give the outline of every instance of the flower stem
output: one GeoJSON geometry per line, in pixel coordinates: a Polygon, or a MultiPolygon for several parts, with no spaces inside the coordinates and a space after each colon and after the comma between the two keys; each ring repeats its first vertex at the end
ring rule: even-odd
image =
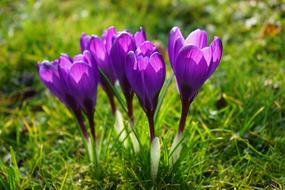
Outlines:
{"type": "Polygon", "coordinates": [[[94,121],[94,110],[91,110],[93,111],[87,113],[87,116],[90,128],[90,131],[94,141],[95,143],[96,141],[95,126],[94,121]]]}
{"type": "Polygon", "coordinates": [[[116,111],[116,107],[114,99],[114,96],[112,91],[109,86],[108,84],[106,88],[104,88],[108,98],[109,102],[111,106],[112,112],[112,113],[115,117],[116,111]]]}
{"type": "Polygon", "coordinates": [[[147,114],[149,124],[150,136],[150,141],[152,144],[152,142],[155,137],[154,122],[154,116],[153,112],[149,112],[151,113],[147,114]]]}
{"type": "Polygon", "coordinates": [[[112,111],[112,114],[115,115],[116,111],[116,107],[114,99],[114,96],[111,94],[109,94],[108,97],[111,107],[112,111]]]}
{"type": "Polygon", "coordinates": [[[131,125],[131,127],[135,126],[133,125],[134,121],[133,110],[133,105],[132,98],[127,98],[127,103],[128,115],[131,125]]]}
{"type": "Polygon", "coordinates": [[[87,130],[83,121],[82,115],[80,110],[76,110],[75,112],[74,110],[74,113],[76,117],[80,127],[82,133],[86,141],[89,142],[89,138],[87,130]]]}
{"type": "Polygon", "coordinates": [[[182,101],[182,109],[181,116],[179,124],[179,128],[178,133],[181,134],[182,134],[184,130],[187,117],[187,115],[191,102],[192,101],[182,101]]]}

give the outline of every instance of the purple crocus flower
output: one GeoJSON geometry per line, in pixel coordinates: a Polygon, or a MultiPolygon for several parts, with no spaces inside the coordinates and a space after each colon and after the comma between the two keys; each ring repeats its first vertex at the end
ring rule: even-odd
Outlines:
{"type": "MultiPolygon", "coordinates": [[[[98,66],[104,73],[108,78],[113,85],[114,85],[115,81],[116,81],[116,77],[111,64],[110,52],[112,45],[112,39],[115,34],[117,34],[116,29],[116,28],[112,26],[105,31],[101,37],[94,35],[89,36],[84,33],[82,35],[80,39],[81,51],[88,50],[92,53],[92,55],[97,63],[98,66]]],[[[110,105],[111,103],[112,113],[115,114],[116,110],[116,108],[114,100],[114,96],[112,92],[111,88],[108,83],[101,74],[99,80],[100,83],[102,87],[106,93],[109,99],[110,105]]]]}
{"type": "Polygon", "coordinates": [[[135,51],[138,46],[147,39],[143,28],[141,27],[139,31],[136,33],[134,35],[126,31],[124,31],[120,33],[113,37],[113,42],[112,47],[110,53],[113,67],[116,75],[118,79],[124,95],[126,99],[128,108],[128,115],[131,120],[132,123],[133,121],[133,112],[132,103],[133,95],[133,91],[127,78],[127,76],[125,72],[126,58],[128,54],[128,52],[133,51],[135,51]]]}
{"type": "Polygon", "coordinates": [[[80,38],[80,46],[81,52],[86,51],[84,50],[89,50],[90,38],[92,37],[86,34],[87,33],[82,33],[81,37],[80,38]]]}
{"type": "Polygon", "coordinates": [[[146,35],[145,31],[143,27],[140,27],[139,31],[134,34],[134,39],[137,47],[142,43],[145,41],[146,41],[146,35]]]}
{"type": "Polygon", "coordinates": [[[84,51],[83,54],[79,54],[74,57],[73,60],[66,55],[62,55],[60,58],[59,67],[59,71],[64,80],[69,88],[76,98],[77,102],[79,103],[81,108],[86,114],[90,114],[95,108],[96,102],[97,88],[98,74],[95,63],[89,51],[84,51]]]}
{"type": "Polygon", "coordinates": [[[73,96],[71,92],[67,86],[64,80],[61,75],[60,75],[58,70],[59,66],[60,59],[56,59],[56,60],[50,62],[45,60],[37,65],[39,74],[41,80],[54,96],[56,96],[59,100],[65,104],[65,106],[74,111],[79,109],[79,104],[75,101],[73,96]]]}
{"type": "Polygon", "coordinates": [[[186,39],[184,39],[183,35],[178,27],[173,27],[169,34],[168,48],[168,52],[171,65],[174,72],[178,89],[181,97],[182,105],[182,111],[181,118],[179,126],[179,132],[182,133],[184,129],[188,110],[191,103],[197,94],[199,90],[204,83],[211,75],[215,70],[219,64],[221,59],[222,53],[222,44],[221,40],[217,37],[215,37],[211,44],[208,47],[208,37],[206,32],[202,30],[198,29],[190,33],[186,39]]]}
{"type": "Polygon", "coordinates": [[[44,61],[42,63],[38,63],[38,67],[39,75],[41,80],[55,96],[67,106],[75,115],[78,121],[85,138],[85,139],[89,141],[88,133],[84,124],[82,116],[82,111],[86,114],[89,120],[90,127],[92,136],[95,139],[94,125],[93,118],[96,102],[97,89],[98,73],[96,64],[91,55],[90,51],[84,51],[83,54],[77,55],[72,59],[66,54],[61,55],[60,58],[52,62],[44,61]]]}
{"type": "Polygon", "coordinates": [[[153,119],[157,104],[158,96],[164,82],[166,72],[165,68],[165,64],[163,58],[154,45],[150,41],[145,41],[139,45],[136,51],[130,51],[127,56],[125,71],[126,75],[131,87],[134,91],[137,96],[142,107],[148,118],[150,130],[150,137],[151,141],[155,138],[154,125],[153,119]]]}

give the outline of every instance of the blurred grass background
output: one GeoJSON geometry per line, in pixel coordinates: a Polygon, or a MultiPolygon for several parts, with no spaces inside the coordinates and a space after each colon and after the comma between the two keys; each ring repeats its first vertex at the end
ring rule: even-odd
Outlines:
{"type": "Polygon", "coordinates": [[[133,1],[129,0],[81,1],[30,0],[26,1],[18,0],[13,1],[1,0],[0,6],[0,189],[150,189],[151,185],[158,189],[281,189],[285,187],[285,70],[285,3],[281,0],[258,1],[254,0],[237,1],[233,0],[187,0],[133,1]],[[162,147],[162,155],[157,183],[153,184],[149,173],[148,136],[147,121],[136,100],[135,107],[136,128],[143,146],[141,153],[137,155],[133,154],[130,147],[126,150],[120,145],[113,130],[113,121],[107,99],[102,89],[99,90],[97,108],[95,117],[98,133],[102,140],[100,172],[88,164],[75,120],[65,107],[52,96],[40,82],[37,74],[36,63],[45,59],[52,60],[64,52],[72,56],[79,52],[79,39],[82,32],[100,35],[104,29],[113,25],[120,30],[127,28],[132,32],[138,31],[139,26],[144,26],[149,40],[156,41],[165,57],[168,69],[167,79],[172,74],[166,53],[168,32],[175,25],[180,27],[186,37],[193,29],[200,28],[206,30],[212,40],[214,35],[221,37],[224,45],[224,52],[220,66],[211,78],[203,87],[191,107],[188,117],[184,154],[175,170],[169,170],[167,166],[168,152],[177,129],[181,109],[178,94],[173,80],[162,106],[155,132],[160,135],[162,147]]]}

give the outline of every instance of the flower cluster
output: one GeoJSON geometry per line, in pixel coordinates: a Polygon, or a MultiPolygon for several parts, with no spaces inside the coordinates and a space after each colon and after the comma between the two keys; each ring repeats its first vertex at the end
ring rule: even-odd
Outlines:
{"type": "MultiPolygon", "coordinates": [[[[73,59],[64,53],[57,59],[53,61],[44,61],[38,64],[38,71],[41,80],[51,92],[73,112],[78,121],[79,125],[86,140],[89,141],[89,134],[84,124],[83,120],[82,113],[86,114],[89,122],[91,135],[96,142],[96,138],[93,119],[95,110],[97,89],[97,84],[99,83],[108,96],[114,116],[117,109],[115,105],[113,89],[116,81],[118,81],[125,98],[127,106],[128,117],[132,127],[134,126],[133,106],[132,101],[135,93],[149,121],[151,147],[151,156],[154,173],[156,173],[158,164],[160,147],[158,139],[155,135],[154,122],[154,116],[158,102],[159,94],[164,83],[166,74],[166,69],[164,59],[154,44],[146,39],[145,30],[141,27],[139,31],[134,34],[127,31],[117,32],[116,27],[110,27],[100,36],[82,34],[80,40],[81,54],[76,55],[73,59]]],[[[173,27],[169,33],[168,48],[169,60],[176,80],[177,88],[181,97],[182,107],[181,116],[177,136],[174,143],[175,146],[180,139],[185,127],[185,122],[190,105],[198,93],[201,87],[212,74],[220,63],[222,52],[222,41],[216,36],[209,46],[207,32],[198,29],[190,33],[186,40],[178,27],[173,27]]]]}

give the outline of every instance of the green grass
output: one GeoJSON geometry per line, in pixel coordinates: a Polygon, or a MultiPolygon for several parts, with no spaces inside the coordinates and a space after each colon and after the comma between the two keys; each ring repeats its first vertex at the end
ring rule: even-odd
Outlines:
{"type": "MultiPolygon", "coordinates": [[[[185,0],[139,1],[124,0],[114,5],[111,0],[99,1],[56,1],[49,0],[39,1],[4,1],[0,2],[0,165],[0,189],[152,189],[218,189],[285,189],[285,37],[284,33],[285,15],[284,6],[278,1],[237,1],[233,0],[217,1],[211,0],[189,1],[185,0]],[[44,59],[56,59],[62,51],[72,55],[79,53],[79,38],[82,32],[98,34],[111,25],[121,29],[127,28],[134,32],[142,25],[146,28],[148,39],[160,42],[164,51],[167,46],[167,35],[172,26],[176,25],[180,26],[185,35],[197,27],[207,30],[212,39],[214,35],[221,36],[224,46],[224,51],[221,64],[209,81],[204,85],[192,105],[188,115],[183,153],[177,165],[171,170],[168,166],[168,153],[177,130],[181,109],[179,97],[173,79],[166,93],[156,123],[156,134],[160,136],[161,150],[161,159],[157,182],[151,180],[149,160],[149,137],[147,120],[135,97],[135,129],[142,145],[140,154],[135,155],[130,147],[124,148],[118,140],[113,125],[114,121],[105,93],[99,88],[95,119],[97,132],[102,143],[99,166],[95,167],[89,163],[76,122],[70,112],[55,98],[47,90],[39,80],[35,63],[44,59]]],[[[167,67],[167,79],[172,75],[166,53],[167,67]]]]}

